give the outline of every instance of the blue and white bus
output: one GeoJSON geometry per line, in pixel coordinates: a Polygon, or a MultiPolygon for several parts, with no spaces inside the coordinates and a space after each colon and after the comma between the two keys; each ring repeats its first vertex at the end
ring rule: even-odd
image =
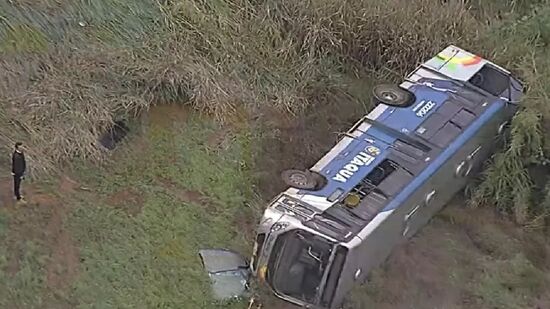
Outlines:
{"type": "Polygon", "coordinates": [[[496,145],[495,138],[504,133],[516,111],[524,89],[522,83],[505,69],[483,58],[452,45],[418,67],[399,85],[386,84],[377,86],[373,89],[376,107],[354,125],[332,149],[307,171],[289,170],[282,174],[290,188],[275,197],[265,211],[258,228],[251,265],[252,273],[262,282],[268,285],[275,295],[289,302],[308,308],[338,308],[347,294],[355,284],[364,282],[370,271],[385,261],[395,247],[413,235],[422,227],[457,193],[464,188],[470,177],[480,170],[483,164],[492,154],[496,145]]]}

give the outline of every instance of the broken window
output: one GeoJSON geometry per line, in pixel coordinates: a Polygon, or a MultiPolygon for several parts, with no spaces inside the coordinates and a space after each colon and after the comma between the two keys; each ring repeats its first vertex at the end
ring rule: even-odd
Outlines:
{"type": "Polygon", "coordinates": [[[470,78],[469,82],[478,87],[486,91],[495,96],[501,96],[505,90],[509,89],[510,85],[510,79],[508,75],[493,67],[487,64],[486,64],[471,78],[470,78]]]}
{"type": "Polygon", "coordinates": [[[278,237],[273,250],[276,254],[272,255],[268,267],[268,274],[267,279],[275,290],[282,294],[311,303],[318,294],[322,279],[327,267],[329,258],[332,252],[332,245],[327,240],[304,231],[291,231],[278,237]]]}
{"type": "Polygon", "coordinates": [[[211,280],[214,297],[218,300],[224,301],[243,296],[247,293],[249,275],[248,264],[244,258],[235,252],[223,249],[204,249],[199,251],[202,264],[208,273],[211,280]]]}

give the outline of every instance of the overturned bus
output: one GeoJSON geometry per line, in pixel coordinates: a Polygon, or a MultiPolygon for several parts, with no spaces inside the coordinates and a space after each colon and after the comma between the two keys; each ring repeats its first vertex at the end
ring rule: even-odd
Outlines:
{"type": "Polygon", "coordinates": [[[329,152],[307,171],[292,170],[282,173],[289,188],[274,198],[264,213],[259,226],[250,267],[254,276],[261,282],[267,284],[277,297],[300,306],[310,308],[337,308],[342,305],[345,296],[355,284],[365,282],[370,271],[382,263],[396,246],[413,235],[423,226],[457,193],[464,188],[469,178],[481,169],[498,144],[497,139],[506,132],[510,121],[517,109],[525,87],[510,72],[489,61],[455,46],[448,46],[436,56],[418,67],[399,85],[378,85],[373,90],[376,107],[353,126],[329,152]]]}

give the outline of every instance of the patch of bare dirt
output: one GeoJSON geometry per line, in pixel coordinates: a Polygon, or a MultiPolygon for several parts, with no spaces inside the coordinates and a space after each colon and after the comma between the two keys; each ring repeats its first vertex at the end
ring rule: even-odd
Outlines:
{"type": "MultiPolygon", "coordinates": [[[[53,197],[46,195],[40,195],[40,199],[36,200],[37,196],[33,197],[38,204],[47,205],[48,202],[52,208],[52,214],[47,225],[46,232],[50,244],[51,252],[49,262],[46,267],[46,283],[49,288],[56,290],[66,290],[78,275],[79,259],[79,252],[64,224],[64,221],[68,212],[68,208],[53,197]]],[[[60,181],[58,187],[59,194],[69,194],[75,191],[78,186],[77,183],[65,175],[60,181]]]]}
{"type": "Polygon", "coordinates": [[[159,180],[160,185],[171,194],[177,198],[181,201],[185,203],[192,203],[203,207],[208,210],[213,212],[215,211],[215,207],[213,199],[209,197],[198,191],[190,190],[182,187],[170,180],[165,178],[159,180]]]}
{"type": "Polygon", "coordinates": [[[178,198],[182,200],[182,201],[189,202],[201,205],[207,204],[209,199],[206,197],[201,193],[197,191],[183,189],[179,189],[176,194],[178,198]]]}
{"type": "Polygon", "coordinates": [[[131,188],[128,188],[117,192],[112,195],[107,199],[107,203],[112,206],[116,208],[120,209],[124,211],[129,215],[134,216],[140,213],[142,209],[144,201],[143,197],[140,193],[135,190],[131,188]]]}
{"type": "Polygon", "coordinates": [[[145,113],[145,120],[148,124],[164,128],[172,128],[176,124],[186,123],[185,122],[190,114],[190,110],[189,106],[182,104],[158,104],[151,107],[147,113],[145,113]]]}
{"type": "MultiPolygon", "coordinates": [[[[522,233],[522,248],[527,258],[534,265],[541,270],[550,271],[550,242],[546,239],[539,233],[530,232],[522,233]]],[[[549,294],[548,299],[549,304],[547,308],[550,308],[550,296],[549,294]]]]}
{"type": "Polygon", "coordinates": [[[79,259],[79,254],[78,250],[69,234],[65,229],[61,229],[55,237],[55,241],[53,243],[52,253],[50,261],[46,269],[46,281],[49,288],[57,290],[66,290],[78,275],[79,259]]]}
{"type": "Polygon", "coordinates": [[[72,179],[68,176],[67,175],[63,175],[60,180],[59,183],[58,187],[59,189],[59,193],[64,194],[62,195],[70,194],[74,193],[76,190],[81,188],[79,183],[72,179]]]}
{"type": "Polygon", "coordinates": [[[221,128],[209,135],[207,139],[207,145],[214,148],[218,148],[222,146],[225,141],[227,136],[227,132],[225,129],[221,128]]]}
{"type": "Polygon", "coordinates": [[[343,96],[335,96],[335,97],[319,99],[319,103],[293,117],[284,114],[273,109],[266,108],[258,120],[264,131],[269,135],[264,138],[257,157],[256,164],[259,192],[266,201],[270,199],[284,189],[285,185],[279,176],[283,170],[292,168],[305,169],[310,167],[326,153],[338,140],[338,134],[346,131],[364,114],[364,107],[343,96]]]}
{"type": "Polygon", "coordinates": [[[40,193],[36,192],[38,193],[30,193],[27,197],[27,203],[29,206],[44,207],[55,209],[59,206],[59,202],[57,198],[56,197],[49,194],[44,193],[40,193]]]}
{"type": "Polygon", "coordinates": [[[535,303],[534,309],[546,309],[550,308],[550,296],[548,295],[536,300],[535,303]]]}
{"type": "Polygon", "coordinates": [[[255,236],[258,222],[254,215],[251,214],[252,210],[245,208],[235,214],[233,223],[239,227],[240,234],[244,235],[248,243],[253,243],[255,239],[255,236]]]}
{"type": "Polygon", "coordinates": [[[22,257],[20,250],[15,250],[17,251],[10,253],[12,254],[8,256],[8,261],[6,269],[6,272],[8,276],[13,277],[19,272],[20,268],[20,261],[22,257]]]}

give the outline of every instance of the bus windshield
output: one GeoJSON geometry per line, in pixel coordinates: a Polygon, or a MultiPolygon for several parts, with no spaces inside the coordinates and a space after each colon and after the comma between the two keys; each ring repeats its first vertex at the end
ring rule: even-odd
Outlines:
{"type": "Polygon", "coordinates": [[[323,274],[325,273],[333,245],[323,238],[302,230],[294,230],[281,235],[277,238],[268,266],[267,280],[274,290],[281,294],[303,301],[310,303],[314,302],[323,278],[323,274]]]}

